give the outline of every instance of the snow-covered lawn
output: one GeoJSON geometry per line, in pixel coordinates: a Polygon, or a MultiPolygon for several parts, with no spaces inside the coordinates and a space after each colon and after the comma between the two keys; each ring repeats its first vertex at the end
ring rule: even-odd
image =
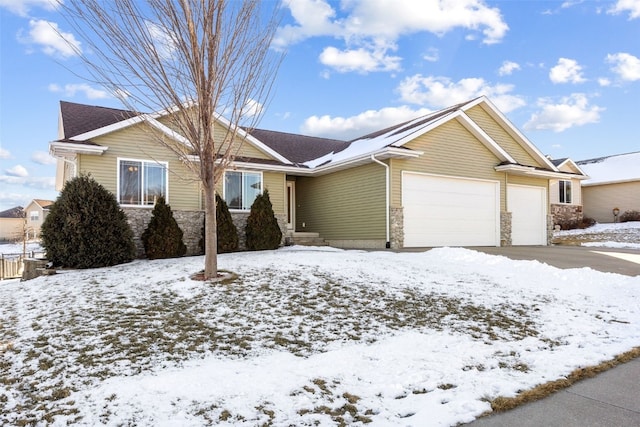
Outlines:
{"type": "Polygon", "coordinates": [[[565,230],[554,233],[554,242],[559,243],[564,243],[581,244],[582,246],[603,247],[617,248],[640,249],[640,222],[626,222],[624,223],[613,223],[597,224],[586,229],[565,230]]]}
{"type": "Polygon", "coordinates": [[[0,281],[0,425],[46,424],[169,426],[236,425],[379,425],[448,426],[470,421],[491,408],[487,400],[509,395],[561,377],[580,367],[595,364],[640,345],[640,279],[586,269],[560,270],[538,262],[513,260],[463,249],[441,248],[422,253],[367,252],[295,247],[272,251],[220,255],[220,267],[238,273],[239,278],[229,283],[211,284],[188,279],[203,266],[203,257],[150,261],[141,260],[110,268],[67,272],[26,282],[0,281]]]}

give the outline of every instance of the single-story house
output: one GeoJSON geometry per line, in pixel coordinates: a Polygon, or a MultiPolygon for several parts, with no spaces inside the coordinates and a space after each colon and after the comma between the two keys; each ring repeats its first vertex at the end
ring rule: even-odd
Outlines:
{"type": "Polygon", "coordinates": [[[26,207],[24,210],[26,218],[26,231],[28,234],[28,238],[37,238],[40,234],[40,230],[45,218],[48,215],[50,206],[53,204],[53,201],[40,199],[33,199],[26,207]]]}
{"type": "Polygon", "coordinates": [[[0,241],[21,241],[24,223],[24,211],[21,205],[13,208],[0,212],[0,241]]]}
{"type": "Polygon", "coordinates": [[[579,166],[590,178],[582,183],[583,203],[585,216],[592,218],[601,223],[610,223],[615,222],[614,209],[618,209],[620,214],[630,210],[640,211],[640,152],[629,153],[578,161],[579,166]]]}
{"type": "Polygon", "coordinates": [[[555,225],[568,226],[574,225],[583,220],[582,182],[588,178],[587,174],[573,161],[569,158],[551,159],[551,161],[560,171],[570,174],[564,179],[554,179],[550,180],[550,194],[551,214],[555,225]]]}
{"type": "MultiPolygon", "coordinates": [[[[334,140],[259,129],[239,132],[238,138],[244,141],[232,165],[225,172],[217,190],[227,202],[240,231],[256,195],[267,188],[283,232],[295,241],[297,233],[316,233],[331,246],[356,248],[393,248],[459,246],[547,245],[553,224],[550,218],[551,181],[581,179],[577,170],[561,170],[539,151],[530,140],[507,119],[488,98],[483,96],[349,141],[334,140]]],[[[184,232],[189,253],[196,251],[203,219],[203,197],[199,182],[174,153],[158,142],[158,137],[177,138],[166,117],[172,113],[140,114],[129,111],[61,102],[58,139],[50,143],[50,153],[58,159],[57,187],[78,174],[89,174],[114,194],[128,216],[136,235],[140,235],[148,222],[155,197],[160,194],[165,196],[184,232]]]]}

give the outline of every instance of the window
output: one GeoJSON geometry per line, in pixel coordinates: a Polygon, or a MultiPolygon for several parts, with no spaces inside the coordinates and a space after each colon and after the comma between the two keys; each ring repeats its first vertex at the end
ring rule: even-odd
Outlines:
{"type": "Polygon", "coordinates": [[[36,211],[30,211],[30,221],[38,221],[39,219],[39,213],[36,209],[36,211]]]}
{"type": "Polygon", "coordinates": [[[571,190],[571,181],[562,180],[560,181],[559,182],[559,202],[568,204],[572,203],[571,190]]]}
{"type": "Polygon", "coordinates": [[[224,199],[230,209],[241,210],[249,210],[255,199],[262,191],[262,173],[247,172],[225,171],[224,188],[224,199]]]}
{"type": "Polygon", "coordinates": [[[158,197],[163,196],[167,199],[167,189],[168,185],[167,164],[152,161],[130,160],[118,159],[118,200],[120,204],[127,205],[153,206],[158,197]]]}

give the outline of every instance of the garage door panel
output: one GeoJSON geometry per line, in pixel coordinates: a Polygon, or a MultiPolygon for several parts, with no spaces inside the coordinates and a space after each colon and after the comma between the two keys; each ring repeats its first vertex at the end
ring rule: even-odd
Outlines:
{"type": "Polygon", "coordinates": [[[404,241],[406,247],[453,246],[499,246],[499,207],[498,203],[499,191],[499,184],[495,182],[405,173],[403,177],[404,241]]]}
{"type": "Polygon", "coordinates": [[[509,185],[507,188],[507,197],[508,209],[512,215],[512,245],[546,245],[546,203],[547,205],[546,189],[542,187],[525,186],[515,185],[509,185]]]}

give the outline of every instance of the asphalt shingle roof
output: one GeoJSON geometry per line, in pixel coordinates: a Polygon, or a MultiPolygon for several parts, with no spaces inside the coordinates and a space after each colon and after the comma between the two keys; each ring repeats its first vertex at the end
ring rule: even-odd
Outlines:
{"type": "Polygon", "coordinates": [[[60,105],[63,122],[64,138],[63,142],[72,142],[70,141],[65,141],[75,136],[119,122],[140,114],[132,111],[103,107],[86,105],[62,101],[61,100],[60,105]]]}
{"type": "Polygon", "coordinates": [[[292,162],[300,164],[323,156],[329,153],[341,151],[347,147],[349,143],[345,141],[280,132],[260,129],[249,130],[251,135],[292,162]]]}

